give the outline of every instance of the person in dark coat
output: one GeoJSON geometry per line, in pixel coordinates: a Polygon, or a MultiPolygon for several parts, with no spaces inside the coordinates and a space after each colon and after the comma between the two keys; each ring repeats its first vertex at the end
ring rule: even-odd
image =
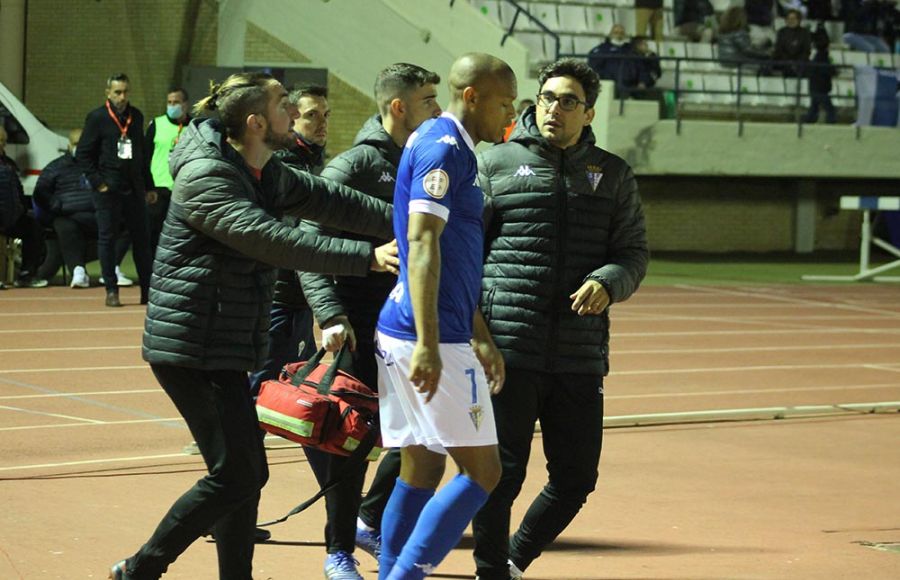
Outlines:
{"type": "Polygon", "coordinates": [[[22,243],[22,266],[14,282],[15,287],[28,287],[35,288],[48,286],[48,281],[37,275],[44,251],[44,238],[41,226],[31,210],[32,203],[25,195],[19,175],[19,169],[14,160],[7,155],[5,149],[8,138],[7,132],[0,121],[0,233],[10,238],[20,239],[22,243]]]}
{"type": "Polygon", "coordinates": [[[215,86],[194,110],[205,117],[190,121],[169,160],[174,182],[171,202],[158,247],[144,330],[142,353],[160,384],[184,418],[207,465],[208,473],[174,503],[146,543],[132,556],[112,566],[109,577],[115,580],[158,579],[188,546],[214,526],[220,579],[251,580],[255,525],[260,492],[268,477],[265,449],[249,388],[247,372],[260,367],[265,354],[276,267],[363,276],[371,269],[381,271],[397,264],[389,249],[366,242],[336,239],[320,240],[280,221],[283,214],[309,218],[327,225],[381,238],[391,236],[391,206],[340,185],[291,169],[273,157],[273,151],[290,145],[290,125],[297,112],[280,83],[265,73],[237,73],[215,86]]]}
{"type": "MultiPolygon", "coordinates": [[[[407,139],[422,122],[442,113],[436,99],[440,77],[435,73],[412,64],[396,63],[381,71],[375,81],[375,99],[380,113],[368,119],[357,135],[352,147],[332,160],[321,173],[323,177],[364,192],[387,202],[392,202],[398,166],[407,139]]],[[[372,272],[366,278],[300,273],[303,290],[320,326],[330,337],[324,347],[333,352],[339,350],[346,340],[351,348],[353,374],[373,389],[377,388],[378,378],[374,340],[376,325],[381,308],[396,283],[396,275],[372,272]]],[[[382,459],[372,485],[361,506],[361,496],[366,470],[365,463],[325,498],[328,520],[325,542],[328,555],[325,566],[327,578],[329,571],[358,574],[352,556],[355,544],[377,558],[380,551],[381,517],[399,472],[399,449],[388,452],[382,459]]],[[[358,236],[305,221],[302,226],[319,235],[362,239],[381,244],[390,240],[358,236]]],[[[341,469],[347,459],[327,453],[325,468],[314,471],[321,485],[327,481],[327,475],[341,469]]],[[[323,462],[310,460],[314,469],[323,462]]]]}
{"type": "MultiPolygon", "coordinates": [[[[809,61],[811,50],[811,35],[809,30],[802,26],[802,15],[799,10],[789,10],[785,18],[786,25],[777,31],[775,44],[772,59],[776,61],[809,61]]],[[[785,77],[795,77],[800,75],[797,64],[785,63],[776,63],[775,68],[782,71],[785,77]]]]}
{"type": "Polygon", "coordinates": [[[832,78],[838,74],[837,69],[831,65],[829,54],[830,38],[821,23],[813,35],[816,51],[812,61],[813,66],[808,67],[808,72],[810,100],[810,106],[803,118],[803,123],[814,123],[818,121],[820,107],[824,109],[826,116],[826,123],[833,125],[836,121],[836,112],[830,96],[832,88],[832,78]]]}
{"type": "Polygon", "coordinates": [[[588,55],[588,65],[601,79],[614,81],[616,85],[616,97],[627,93],[626,79],[631,79],[634,75],[635,61],[627,57],[634,56],[632,45],[627,41],[625,28],[620,24],[615,24],[611,27],[609,35],[604,42],[593,48],[588,55]]]}
{"type": "Polygon", "coordinates": [[[573,520],[596,485],[602,443],[603,383],[609,368],[609,306],[630,298],[645,276],[649,257],[643,211],[633,172],[624,160],[596,146],[591,126],[600,79],[582,62],[565,58],[540,71],[538,104],[523,113],[509,142],[486,150],[479,157],[479,181],[486,195],[485,238],[486,252],[480,305],[491,334],[506,363],[506,386],[492,399],[503,468],[501,480],[473,522],[477,575],[482,580],[518,578],[573,520]],[[541,423],[549,481],[528,509],[516,532],[510,537],[510,510],[524,483],[536,421],[541,423]]]}

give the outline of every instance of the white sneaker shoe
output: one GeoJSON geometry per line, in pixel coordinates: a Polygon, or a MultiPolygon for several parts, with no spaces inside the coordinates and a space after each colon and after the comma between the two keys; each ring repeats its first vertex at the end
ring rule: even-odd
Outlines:
{"type": "MultiPolygon", "coordinates": [[[[524,573],[515,565],[511,559],[508,560],[508,564],[510,580],[524,580],[524,573]]],[[[475,576],[475,580],[479,580],[479,576],[475,576]]]]}
{"type": "Polygon", "coordinates": [[[70,285],[71,288],[88,288],[90,285],[90,280],[88,274],[83,266],[77,266],[73,269],[72,278],[70,285]]]}
{"type": "MultiPolygon", "coordinates": [[[[126,287],[131,286],[135,283],[132,280],[124,275],[119,266],[116,266],[117,286],[122,287],[126,287]]],[[[104,279],[102,276],[98,279],[101,285],[106,284],[104,279]]]]}

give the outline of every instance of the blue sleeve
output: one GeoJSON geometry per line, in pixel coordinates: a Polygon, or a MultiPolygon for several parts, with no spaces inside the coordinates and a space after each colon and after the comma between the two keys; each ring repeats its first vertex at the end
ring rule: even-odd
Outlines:
{"type": "Polygon", "coordinates": [[[447,221],[453,202],[454,192],[465,186],[465,160],[463,148],[467,144],[458,142],[462,139],[449,133],[436,140],[433,132],[424,136],[431,142],[425,143],[415,143],[412,153],[412,175],[409,196],[409,213],[428,213],[433,214],[447,221]]]}

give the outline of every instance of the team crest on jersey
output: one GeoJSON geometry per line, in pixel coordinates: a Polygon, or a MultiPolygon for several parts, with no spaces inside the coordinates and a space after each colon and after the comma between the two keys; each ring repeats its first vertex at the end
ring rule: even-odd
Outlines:
{"type": "Polygon", "coordinates": [[[596,190],[603,176],[602,168],[598,166],[592,165],[587,165],[587,177],[589,182],[591,183],[592,189],[596,190]]]}
{"type": "Polygon", "coordinates": [[[428,195],[436,199],[442,199],[446,194],[449,188],[450,182],[449,176],[443,169],[433,169],[427,173],[423,179],[423,188],[428,195]]]}
{"type": "Polygon", "coordinates": [[[445,135],[436,141],[438,143],[444,143],[459,149],[457,139],[453,136],[449,135],[445,135]]]}
{"type": "Polygon", "coordinates": [[[472,405],[469,410],[469,415],[472,422],[475,427],[476,431],[480,430],[480,426],[482,422],[484,413],[481,405],[472,405]]]}

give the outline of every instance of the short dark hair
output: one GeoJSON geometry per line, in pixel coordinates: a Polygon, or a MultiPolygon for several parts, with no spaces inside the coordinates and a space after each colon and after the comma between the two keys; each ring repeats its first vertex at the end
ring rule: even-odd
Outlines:
{"type": "Polygon", "coordinates": [[[177,92],[181,93],[182,97],[183,97],[184,101],[188,101],[189,97],[188,93],[186,89],[180,86],[172,86],[167,90],[167,95],[173,93],[177,92]]]}
{"type": "Polygon", "coordinates": [[[392,100],[401,97],[406,93],[419,88],[427,84],[439,84],[441,80],[439,75],[433,72],[416,65],[407,63],[396,63],[389,66],[378,73],[374,86],[374,95],[380,114],[387,115],[392,100]]]}
{"type": "Polygon", "coordinates": [[[587,108],[592,108],[596,102],[599,92],[600,85],[598,76],[585,62],[571,58],[565,58],[557,61],[546,66],[540,71],[538,81],[539,87],[543,87],[547,80],[551,78],[566,76],[572,77],[581,84],[586,96],[587,108]]]}
{"type": "Polygon", "coordinates": [[[121,82],[130,83],[129,77],[124,73],[118,72],[120,73],[115,73],[110,75],[107,80],[107,88],[110,88],[113,82],[121,82]]]}
{"type": "Polygon", "coordinates": [[[325,98],[328,99],[328,91],[327,87],[319,85],[295,85],[289,94],[289,100],[292,104],[297,105],[302,97],[309,96],[325,98]]]}
{"type": "Polygon", "coordinates": [[[270,74],[259,72],[244,72],[230,75],[222,84],[211,84],[210,94],[194,106],[194,114],[200,116],[218,116],[228,136],[235,139],[243,138],[246,128],[246,119],[248,115],[255,114],[265,115],[270,98],[269,89],[270,84],[277,81],[270,74]]]}

